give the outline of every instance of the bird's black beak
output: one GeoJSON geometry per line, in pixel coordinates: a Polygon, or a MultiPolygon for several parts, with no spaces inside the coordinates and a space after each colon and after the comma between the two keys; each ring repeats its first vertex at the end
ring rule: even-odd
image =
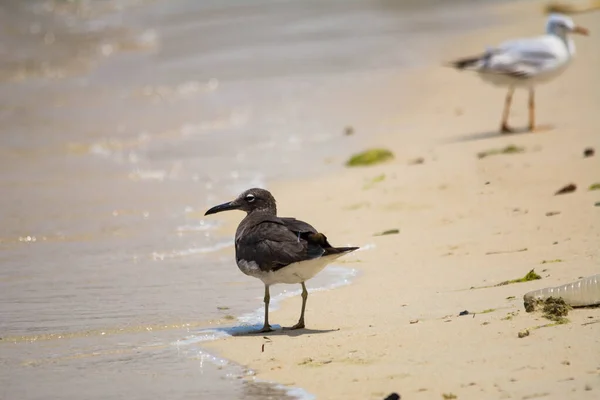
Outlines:
{"type": "Polygon", "coordinates": [[[209,209],[204,215],[208,215],[217,213],[230,210],[235,210],[240,208],[240,206],[233,201],[215,206],[209,209]]]}

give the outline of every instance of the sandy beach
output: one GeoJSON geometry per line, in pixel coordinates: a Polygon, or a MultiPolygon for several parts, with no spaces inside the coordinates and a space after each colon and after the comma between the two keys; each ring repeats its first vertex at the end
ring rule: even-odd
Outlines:
{"type": "MultiPolygon", "coordinates": [[[[600,56],[600,12],[573,16],[577,23],[591,29],[591,37],[575,37],[578,55],[565,75],[537,90],[537,113],[539,124],[553,126],[548,132],[500,135],[498,129],[505,91],[483,84],[476,76],[440,66],[449,59],[479,53],[483,47],[509,38],[539,34],[545,25],[540,2],[517,2],[497,8],[502,23],[491,28],[481,28],[448,45],[429,67],[387,77],[386,85],[376,85],[367,101],[393,101],[396,92],[406,100],[387,118],[388,133],[374,136],[363,128],[355,130],[367,147],[384,147],[394,151],[395,160],[374,167],[350,168],[322,177],[280,183],[271,189],[278,202],[279,214],[310,221],[336,245],[360,245],[366,249],[345,258],[338,264],[359,269],[360,275],[352,285],[308,296],[306,330],[259,335],[236,336],[207,344],[210,351],[256,370],[256,378],[304,388],[319,399],[380,399],[395,390],[404,399],[598,399],[600,387],[600,309],[575,309],[568,316],[570,323],[534,329],[550,323],[538,313],[525,313],[522,296],[530,290],[567,283],[600,272],[600,191],[588,191],[589,186],[600,181],[600,156],[583,158],[586,146],[599,150],[600,56]],[[524,148],[519,154],[500,154],[479,159],[478,153],[510,145],[524,148]],[[543,279],[494,287],[494,284],[521,277],[533,268],[543,279]],[[574,193],[556,196],[555,192],[571,182],[578,186],[574,193]],[[374,233],[397,228],[400,233],[376,237],[374,233]],[[519,339],[518,333],[528,328],[530,335],[519,339]],[[469,316],[457,316],[467,309],[469,316]]],[[[297,321],[301,298],[293,297],[271,314],[271,322],[287,326],[297,321]]],[[[517,92],[511,117],[513,127],[527,126],[526,92],[517,92]]],[[[227,217],[224,231],[232,235],[241,215],[227,217]]],[[[343,164],[345,157],[326,161],[343,164]]],[[[257,292],[256,307],[262,305],[257,292]]]]}

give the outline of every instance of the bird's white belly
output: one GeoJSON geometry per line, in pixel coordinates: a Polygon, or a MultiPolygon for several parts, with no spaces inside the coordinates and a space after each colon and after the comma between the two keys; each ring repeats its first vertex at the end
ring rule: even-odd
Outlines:
{"type": "Polygon", "coordinates": [[[478,72],[479,77],[484,81],[495,86],[525,88],[533,87],[540,84],[546,83],[560,76],[566,69],[569,63],[565,63],[555,68],[546,70],[527,78],[520,78],[499,73],[491,73],[484,70],[478,72]]]}
{"type": "Polygon", "coordinates": [[[245,274],[260,279],[266,285],[271,285],[279,283],[292,284],[298,284],[306,281],[312,278],[322,270],[329,264],[346,253],[342,253],[299,262],[288,265],[276,271],[262,271],[254,261],[240,260],[237,262],[239,269],[245,274]]]}

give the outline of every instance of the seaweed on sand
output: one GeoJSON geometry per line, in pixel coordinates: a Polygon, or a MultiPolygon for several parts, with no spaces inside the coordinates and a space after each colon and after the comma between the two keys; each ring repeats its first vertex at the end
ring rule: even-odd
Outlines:
{"type": "Polygon", "coordinates": [[[502,286],[515,283],[525,282],[535,280],[542,279],[540,275],[536,273],[534,269],[531,269],[524,277],[507,281],[502,282],[494,286],[502,286]]]}
{"type": "Polygon", "coordinates": [[[371,149],[355,154],[346,162],[346,166],[352,167],[355,166],[367,166],[376,164],[388,161],[394,158],[393,154],[390,150],[378,148],[374,148],[376,149],[371,149]]]}
{"type": "Polygon", "coordinates": [[[507,154],[512,154],[521,153],[525,151],[524,147],[520,147],[515,145],[507,145],[506,147],[497,149],[492,149],[480,152],[476,155],[481,159],[492,155],[507,154]]]}
{"type": "Polygon", "coordinates": [[[525,303],[525,308],[527,312],[531,312],[541,310],[543,317],[552,321],[558,324],[563,324],[569,322],[569,321],[566,317],[572,308],[560,297],[551,297],[544,299],[528,299],[525,303]]]}

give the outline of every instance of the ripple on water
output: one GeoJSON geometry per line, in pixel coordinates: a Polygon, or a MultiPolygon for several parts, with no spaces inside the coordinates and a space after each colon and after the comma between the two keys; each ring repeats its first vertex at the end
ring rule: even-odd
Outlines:
{"type": "Polygon", "coordinates": [[[153,252],[151,255],[152,259],[156,261],[161,261],[167,259],[177,258],[195,255],[200,254],[204,254],[216,252],[232,246],[234,244],[233,240],[225,240],[209,246],[189,248],[180,250],[173,250],[169,252],[153,252]]]}

